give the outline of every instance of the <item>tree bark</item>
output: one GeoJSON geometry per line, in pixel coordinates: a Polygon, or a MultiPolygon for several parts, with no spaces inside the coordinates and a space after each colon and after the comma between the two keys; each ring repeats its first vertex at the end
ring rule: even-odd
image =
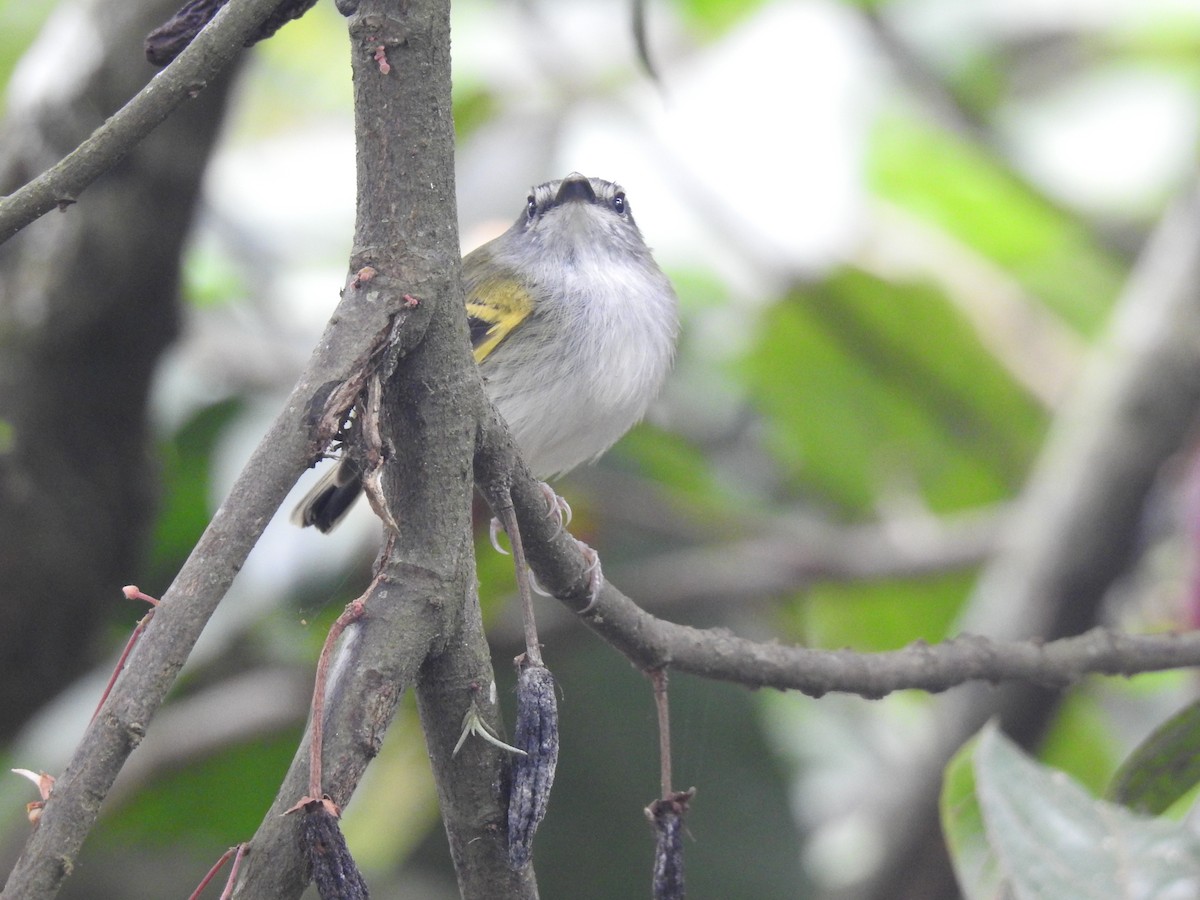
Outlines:
{"type": "MultiPolygon", "coordinates": [[[[451,115],[449,4],[446,0],[363,0],[349,22],[354,76],[358,175],[357,224],[350,273],[364,273],[369,301],[393,308],[416,304],[429,316],[428,327],[413,346],[382,353],[383,488],[392,518],[400,524],[380,560],[381,574],[364,598],[365,613],[339,655],[337,687],[325,715],[322,791],[340,805],[349,801],[405,690],[416,688],[443,815],[462,896],[469,898],[536,898],[532,871],[513,873],[507,864],[502,791],[507,754],[475,738],[453,753],[466,714],[473,706],[493,729],[499,728],[494,679],[477,598],[470,516],[473,450],[485,395],[470,353],[461,281],[454,182],[454,130],[451,115]]],[[[302,743],[278,795],[254,837],[235,896],[266,900],[299,897],[307,883],[306,862],[298,840],[302,811],[282,816],[307,790],[310,744],[302,743]]]]}

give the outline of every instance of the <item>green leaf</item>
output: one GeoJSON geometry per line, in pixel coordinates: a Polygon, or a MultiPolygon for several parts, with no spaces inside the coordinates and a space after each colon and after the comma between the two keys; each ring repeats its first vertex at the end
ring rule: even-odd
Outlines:
{"type": "Polygon", "coordinates": [[[1098,247],[1085,224],[1053,206],[1044,196],[1034,193],[995,157],[909,115],[882,116],[871,143],[868,165],[873,190],[880,196],[934,224],[1010,272],[1020,284],[1084,334],[1097,333],[1124,279],[1125,266],[1098,247]]]}
{"type": "MultiPolygon", "coordinates": [[[[1073,780],[1028,758],[992,724],[982,729],[973,751],[974,795],[1003,881],[1018,900],[1058,900],[1076,898],[1194,897],[1200,895],[1200,839],[1180,823],[1140,816],[1120,806],[1093,798],[1073,780]]],[[[968,898],[995,896],[990,864],[980,855],[978,844],[967,841],[970,818],[963,812],[957,841],[964,854],[955,868],[965,880],[980,872],[985,876],[961,885],[968,898]]],[[[951,796],[958,810],[970,810],[962,797],[963,781],[956,779],[951,796]]]]}
{"type": "Polygon", "coordinates": [[[145,786],[123,806],[113,811],[100,835],[101,840],[122,847],[156,848],[178,842],[229,845],[253,833],[269,805],[298,743],[301,727],[297,726],[273,735],[260,736],[250,743],[231,746],[206,758],[191,760],[180,770],[164,774],[145,786]]]}
{"type": "Polygon", "coordinates": [[[1114,776],[1107,795],[1115,801],[1136,810],[1151,813],[1162,813],[1200,782],[1200,700],[1192,703],[1163,723],[1133,751],[1114,776]]]}
{"type": "Polygon", "coordinates": [[[963,746],[946,767],[939,803],[942,828],[950,853],[955,874],[960,886],[968,898],[999,897],[1003,881],[997,858],[988,840],[982,812],[977,798],[973,759],[979,740],[978,736],[963,746]]]}
{"type": "Polygon", "coordinates": [[[765,316],[759,340],[741,366],[769,424],[768,443],[800,484],[852,510],[870,511],[883,491],[916,487],[932,509],[942,512],[999,501],[1016,492],[1043,428],[1043,413],[981,343],[971,325],[935,287],[915,282],[889,282],[855,269],[846,269],[818,285],[789,296],[765,316]]]}

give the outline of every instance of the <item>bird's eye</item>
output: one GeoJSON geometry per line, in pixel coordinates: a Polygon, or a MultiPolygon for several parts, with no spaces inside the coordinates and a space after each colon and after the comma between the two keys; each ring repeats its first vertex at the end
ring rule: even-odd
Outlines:
{"type": "Polygon", "coordinates": [[[529,219],[533,219],[536,215],[538,209],[535,197],[531,194],[527,200],[527,214],[529,219]]]}
{"type": "Polygon", "coordinates": [[[615,212],[622,215],[626,212],[627,208],[626,198],[624,192],[617,192],[612,201],[612,206],[615,212]]]}

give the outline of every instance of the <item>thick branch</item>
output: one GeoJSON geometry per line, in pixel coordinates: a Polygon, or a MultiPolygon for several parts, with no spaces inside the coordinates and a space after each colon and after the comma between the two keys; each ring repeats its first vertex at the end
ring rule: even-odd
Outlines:
{"type": "Polygon", "coordinates": [[[501,733],[493,671],[476,592],[472,590],[464,603],[462,628],[456,640],[448,641],[444,651],[425,662],[417,688],[418,707],[438,790],[439,804],[463,898],[537,898],[538,894],[532,866],[514,873],[508,863],[506,806],[500,788],[511,761],[507,753],[478,737],[469,738],[456,756],[453,751],[464,726],[464,700],[469,697],[480,717],[497,733],[501,733]]]}
{"type": "MultiPolygon", "coordinates": [[[[387,279],[396,298],[411,294],[432,318],[420,344],[383,352],[381,422],[384,500],[399,529],[389,540],[382,587],[366,598],[365,614],[338,663],[339,683],[326,715],[323,789],[341,805],[350,798],[404,690],[416,684],[422,719],[461,892],[465,898],[537,897],[532,873],[513,874],[507,866],[501,785],[507,754],[482,741],[469,741],[457,757],[452,754],[466,713],[472,709],[495,729],[498,725],[494,680],[477,599],[469,512],[470,462],[475,419],[483,403],[482,385],[470,355],[459,270],[453,166],[453,123],[450,116],[449,3],[441,0],[405,3],[364,0],[350,21],[358,152],[357,224],[351,269],[370,266],[373,283],[387,279]]],[[[308,743],[300,748],[281,791],[253,839],[236,896],[267,900],[298,897],[307,881],[296,838],[298,816],[280,817],[306,790],[308,743]]]]}
{"type": "Polygon", "coordinates": [[[176,108],[205,88],[209,82],[228,67],[243,45],[284,0],[233,0],[221,10],[213,21],[177,59],[63,160],[12,194],[0,200],[0,243],[6,241],[27,225],[56,207],[65,208],[76,201],[83,190],[122,159],[176,108]]]}

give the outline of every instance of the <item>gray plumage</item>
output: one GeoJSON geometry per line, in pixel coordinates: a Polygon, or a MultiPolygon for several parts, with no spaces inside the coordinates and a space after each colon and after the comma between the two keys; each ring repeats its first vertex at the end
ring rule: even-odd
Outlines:
{"type": "MultiPolygon", "coordinates": [[[[659,392],[672,364],[678,326],[677,299],[671,284],[655,262],[636,225],[623,190],[611,181],[574,174],[533,188],[521,217],[504,233],[465,256],[463,266],[472,339],[487,392],[508,425],[526,462],[538,478],[552,478],[598,457],[639,421],[659,392]]],[[[293,520],[329,531],[347,511],[360,490],[356,472],[344,470],[329,472],[297,507],[293,520]]]]}

